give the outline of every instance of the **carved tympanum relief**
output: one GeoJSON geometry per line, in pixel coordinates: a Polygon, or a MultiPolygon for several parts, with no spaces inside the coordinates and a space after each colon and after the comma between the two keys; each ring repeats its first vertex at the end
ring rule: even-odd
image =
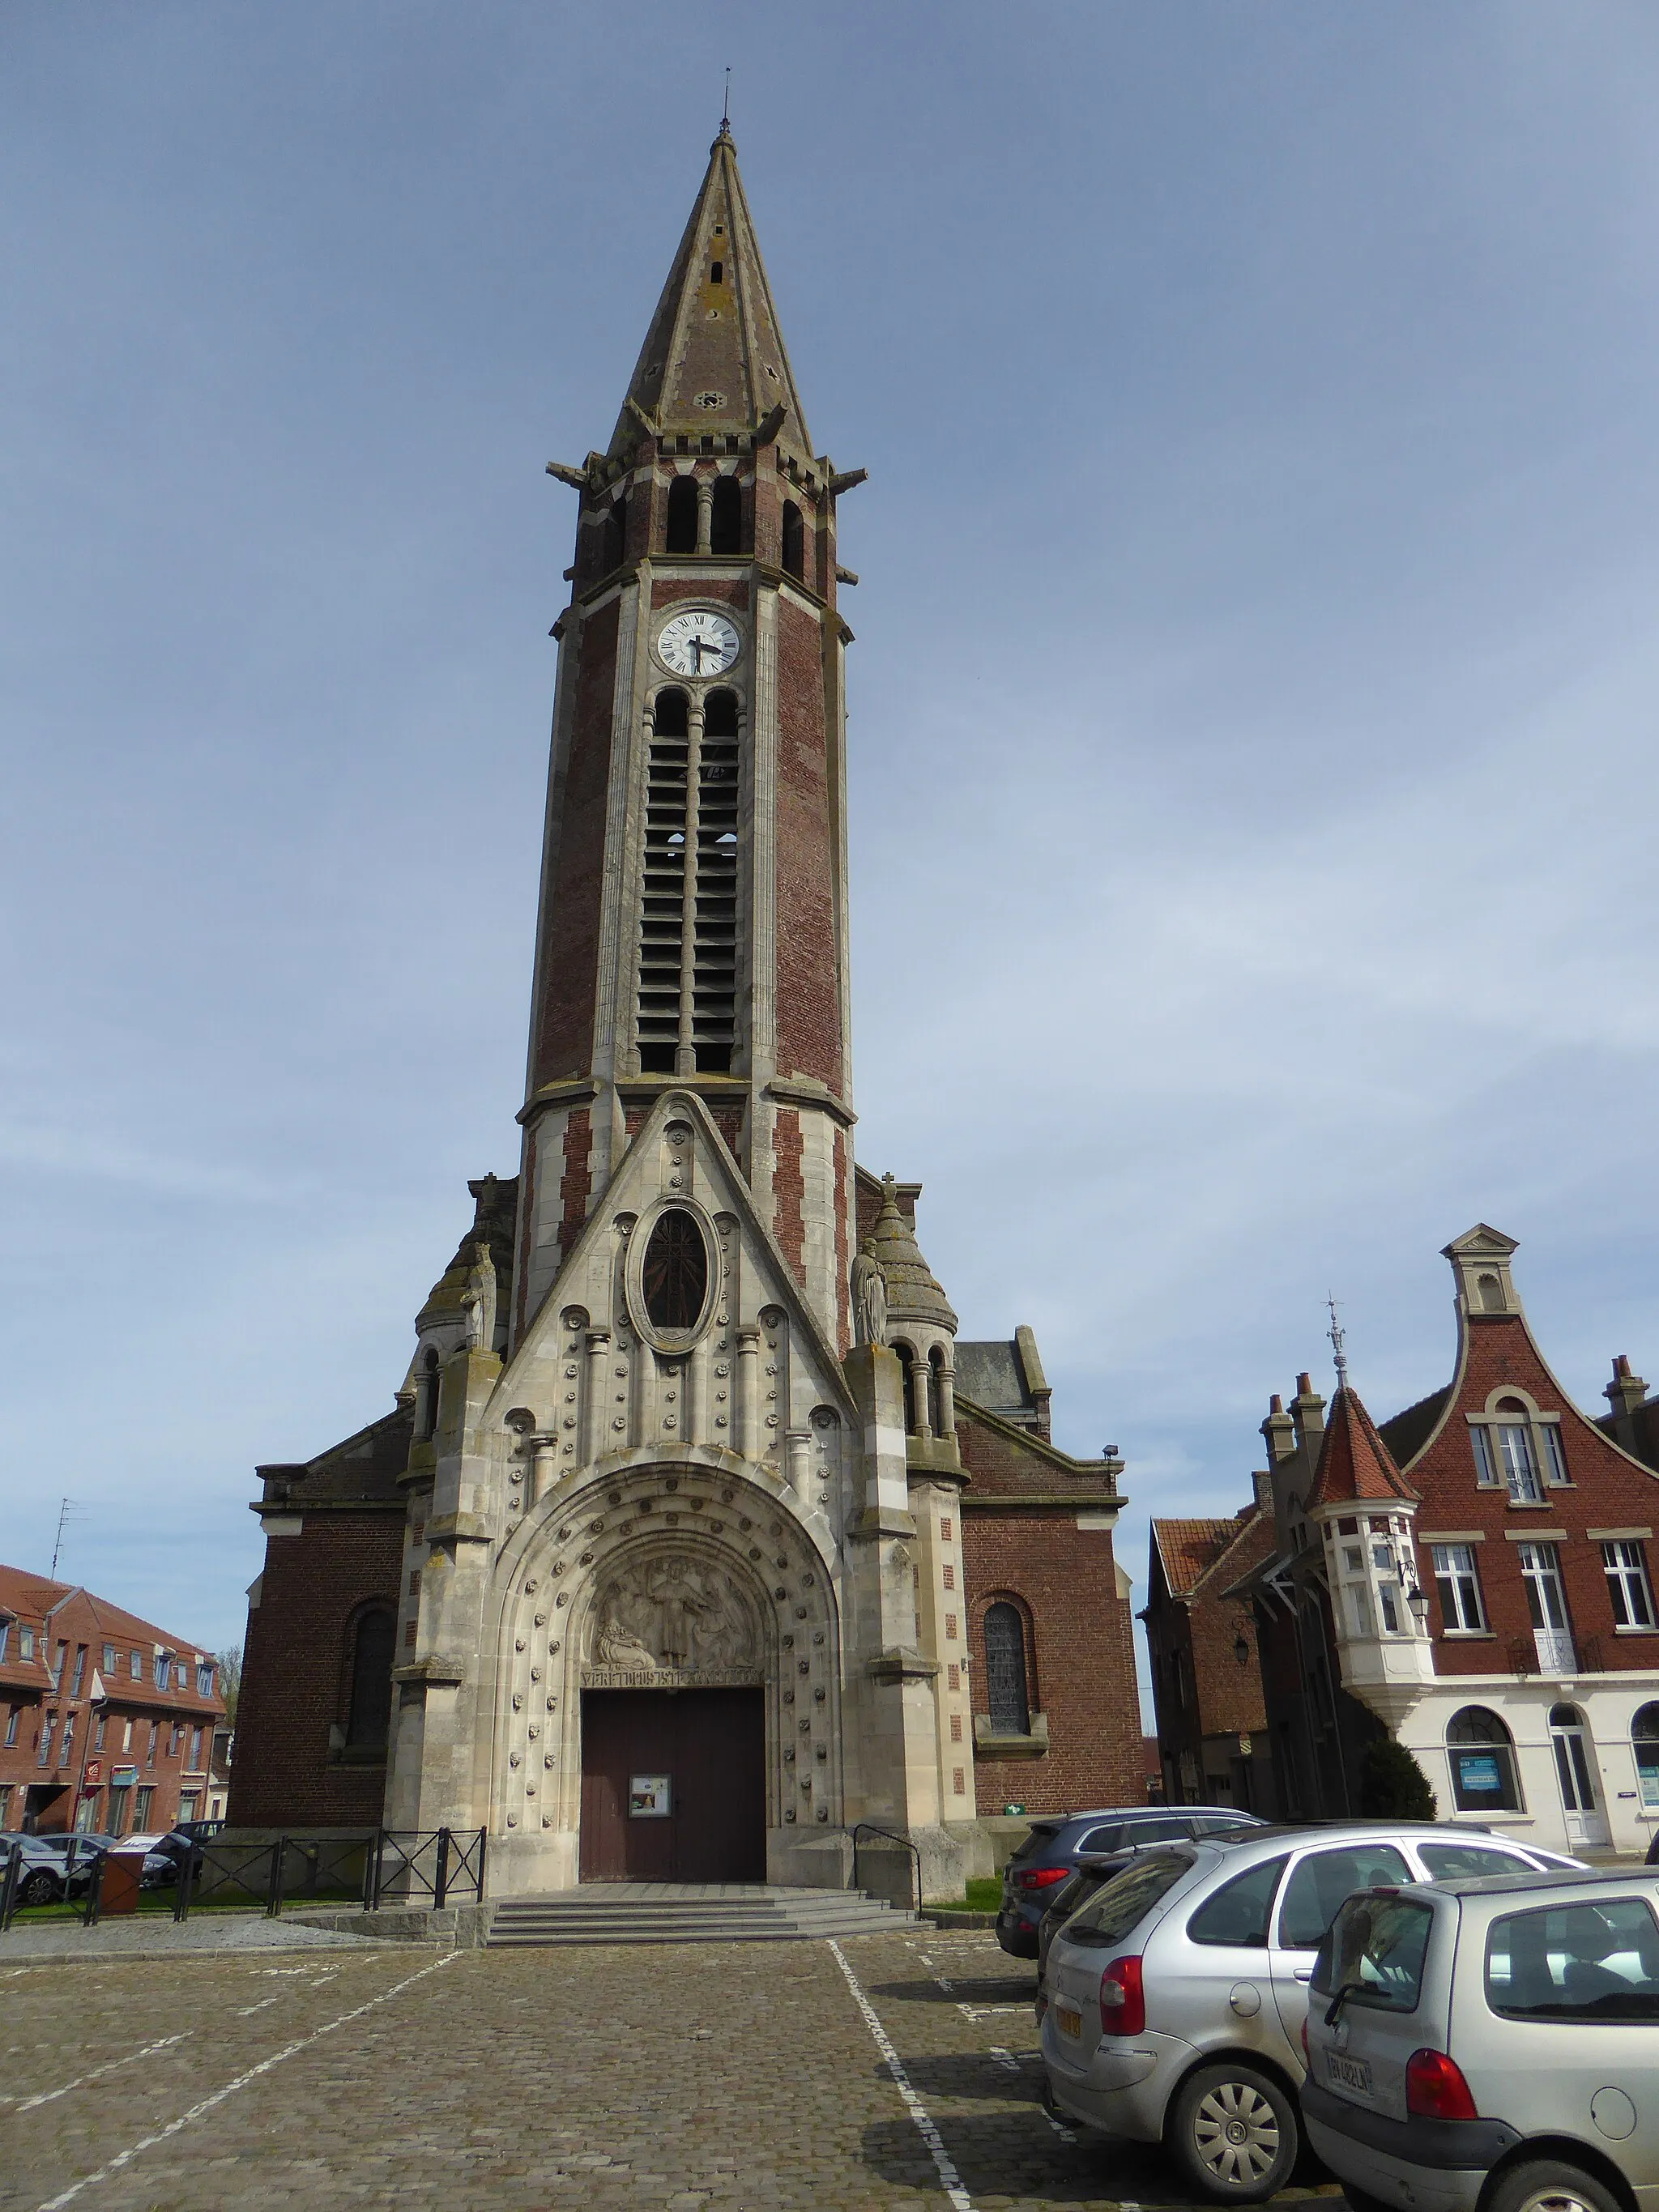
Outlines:
{"type": "Polygon", "coordinates": [[[745,1608],[728,1577],[710,1566],[678,1553],[639,1563],[608,1582],[596,1610],[592,1661],[596,1668],[636,1672],[704,1673],[749,1668],[755,1662],[754,1632],[745,1608]]]}

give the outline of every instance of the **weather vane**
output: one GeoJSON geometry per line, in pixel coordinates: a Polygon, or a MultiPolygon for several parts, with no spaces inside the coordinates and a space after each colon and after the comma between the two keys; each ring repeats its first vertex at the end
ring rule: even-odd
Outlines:
{"type": "Polygon", "coordinates": [[[722,117],[722,131],[729,129],[729,109],[731,69],[728,64],[725,70],[725,94],[722,117]]]}
{"type": "Polygon", "coordinates": [[[1345,1389],[1348,1387],[1347,1364],[1345,1348],[1346,1334],[1338,1322],[1338,1304],[1333,1293],[1328,1293],[1327,1302],[1332,1324],[1327,1334],[1333,1346],[1334,1367],[1339,1388],[1345,1389]]]}

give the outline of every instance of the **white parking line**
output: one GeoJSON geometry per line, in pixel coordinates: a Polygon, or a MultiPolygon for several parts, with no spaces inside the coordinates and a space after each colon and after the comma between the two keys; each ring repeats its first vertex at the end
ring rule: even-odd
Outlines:
{"type": "MultiPolygon", "coordinates": [[[[941,2135],[911,2086],[902,2063],[837,1942],[828,1938],[828,1946],[837,1962],[914,2124],[929,2148],[944,2191],[956,2212],[974,2212],[973,2203],[945,2148],[941,2135]]],[[[52,2207],[41,2207],[41,2212],[52,2212],[52,2207]]]]}
{"type": "MultiPolygon", "coordinates": [[[[204,2116],[244,2087],[325,2036],[467,1954],[458,1950],[447,1954],[374,1997],[346,2012],[264,2059],[215,2092],[160,2130],[140,2139],[95,2172],[74,2183],[40,2207],[38,2212],[58,2212],[84,2191],[105,2182],[146,2150],[170,2138],[204,2116]]],[[[972,2212],[963,2198],[962,2212],[972,2212]]]]}
{"type": "Polygon", "coordinates": [[[55,2100],[86,2083],[100,2078],[118,2069],[135,2063],[187,2039],[191,2030],[154,2041],[143,2048],[97,2067],[50,2092],[40,2093],[20,2102],[15,2109],[21,2113],[55,2100]]]}

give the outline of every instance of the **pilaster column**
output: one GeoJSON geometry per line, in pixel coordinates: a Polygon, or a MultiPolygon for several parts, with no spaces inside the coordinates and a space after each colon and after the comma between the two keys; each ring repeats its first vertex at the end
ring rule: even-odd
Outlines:
{"type": "Polygon", "coordinates": [[[697,483],[697,514],[696,551],[700,554],[707,554],[711,550],[713,488],[712,479],[698,479],[697,483]]]}
{"type": "Polygon", "coordinates": [[[550,1491],[556,1480],[556,1458],[558,1441],[556,1433],[536,1433],[530,1439],[532,1452],[529,1504],[533,1504],[550,1491]]]}
{"type": "Polygon", "coordinates": [[[805,1508],[810,1502],[811,1470],[810,1455],[811,1432],[806,1430],[790,1430],[786,1432],[787,1462],[790,1482],[799,1503],[805,1508]]]}
{"type": "Polygon", "coordinates": [[[606,1376],[611,1333],[606,1328],[592,1328],[586,1333],[586,1386],[584,1408],[583,1455],[589,1464],[598,1458],[603,1447],[606,1376]]]}
{"type": "Polygon", "coordinates": [[[739,1426],[738,1449],[743,1455],[757,1459],[763,1456],[759,1433],[758,1395],[758,1360],[761,1331],[757,1325],[743,1325],[736,1330],[738,1358],[738,1407],[739,1426]]]}

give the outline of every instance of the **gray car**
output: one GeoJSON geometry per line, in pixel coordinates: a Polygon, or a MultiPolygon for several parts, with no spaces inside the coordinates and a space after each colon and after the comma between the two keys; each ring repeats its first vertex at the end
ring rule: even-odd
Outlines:
{"type": "Polygon", "coordinates": [[[1342,1903],[1356,1889],[1575,1866],[1575,1862],[1446,1824],[1376,1823],[1267,1827],[1144,1851],[1066,1923],[1053,1941],[1039,1997],[1042,2053],[1052,2100],[1066,2115],[1116,2136],[1164,2144],[1186,2181],[1216,2201],[1257,2202],[1289,2180],[1302,2147],[1297,2096],[1305,2071],[1302,2031],[1316,1953],[1342,1903]]]}
{"type": "Polygon", "coordinates": [[[1656,2028],[1659,2028],[1659,1879],[1590,1873],[1444,1882],[1403,1893],[1389,1889],[1347,1900],[1321,1949],[1313,1979],[1303,2107],[1310,2140],[1362,2212],[1644,2212],[1659,2203],[1659,2097],[1656,2097],[1656,2028]]]}

